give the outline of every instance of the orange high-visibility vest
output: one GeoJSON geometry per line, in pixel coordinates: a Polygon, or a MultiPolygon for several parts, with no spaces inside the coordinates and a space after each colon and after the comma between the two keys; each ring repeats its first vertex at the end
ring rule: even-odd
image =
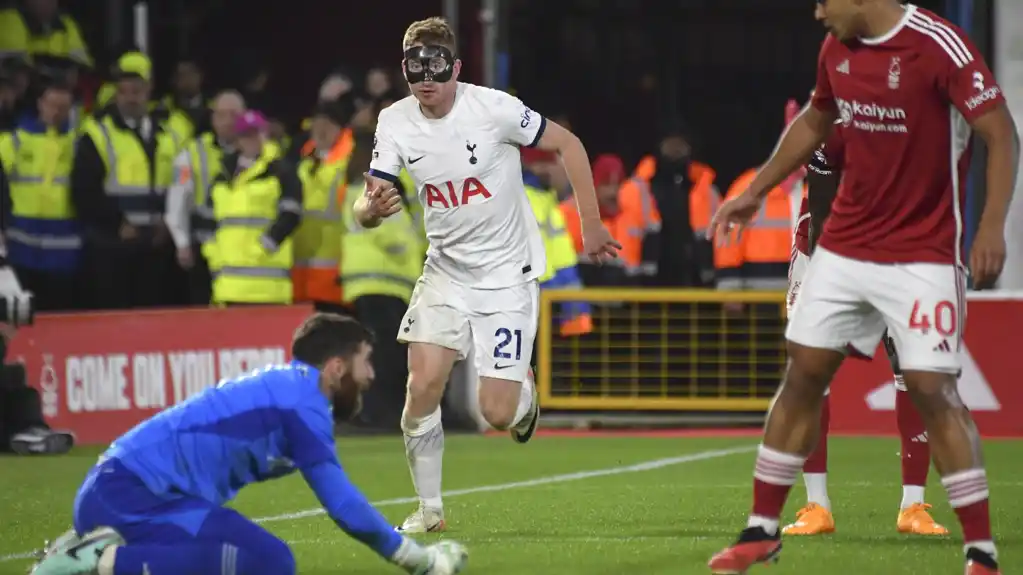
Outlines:
{"type": "MultiPolygon", "coordinates": [[[[769,192],[760,210],[739,237],[734,231],[726,244],[715,240],[714,258],[717,275],[717,285],[719,289],[761,289],[766,290],[785,289],[792,246],[792,231],[795,224],[789,192],[779,185],[769,192]]],[[[729,189],[725,199],[730,199],[744,193],[757,174],[758,169],[750,169],[739,176],[729,189]]]]}
{"type": "MultiPolygon", "coordinates": [[[[694,233],[698,238],[705,235],[709,226],[711,219],[720,204],[720,196],[714,185],[717,173],[707,165],[699,162],[691,162],[689,170],[689,178],[693,183],[690,193],[690,223],[694,233]]],[[[648,185],[656,173],[657,161],[653,156],[646,156],[638,163],[632,179],[643,181],[648,185]]]]}
{"type": "MultiPolygon", "coordinates": [[[[659,230],[661,221],[660,215],[647,188],[635,185],[623,185],[619,192],[617,213],[602,216],[602,222],[611,234],[622,246],[618,258],[608,263],[624,266],[629,276],[644,273],[642,258],[642,242],[647,232],[659,230]]],[[[564,217],[567,230],[572,238],[581,262],[590,261],[583,245],[581,222],[574,198],[569,198],[559,205],[564,217]]]]}
{"type": "Polygon", "coordinates": [[[342,294],[338,275],[341,247],[341,216],[339,210],[346,187],[345,177],[348,160],[355,144],[351,130],[345,129],[325,159],[318,162],[310,157],[315,151],[315,145],[311,140],[306,142],[302,149],[303,160],[299,165],[299,172],[304,188],[303,220],[294,235],[294,262],[292,270],[293,294],[295,302],[313,302],[342,303],[342,294]]]}

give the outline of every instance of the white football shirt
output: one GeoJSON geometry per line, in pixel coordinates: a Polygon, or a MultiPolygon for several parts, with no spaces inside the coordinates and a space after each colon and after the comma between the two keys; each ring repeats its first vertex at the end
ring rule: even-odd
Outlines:
{"type": "Polygon", "coordinates": [[[539,278],[546,270],[546,258],[542,237],[523,185],[519,146],[536,146],[544,131],[547,120],[507,93],[466,83],[458,83],[455,103],[450,113],[439,119],[429,119],[423,115],[413,95],[384,109],[379,116],[370,174],[394,182],[403,166],[414,180],[424,213],[424,222],[429,244],[426,267],[444,275],[451,281],[476,288],[493,289],[513,286],[539,278]]]}

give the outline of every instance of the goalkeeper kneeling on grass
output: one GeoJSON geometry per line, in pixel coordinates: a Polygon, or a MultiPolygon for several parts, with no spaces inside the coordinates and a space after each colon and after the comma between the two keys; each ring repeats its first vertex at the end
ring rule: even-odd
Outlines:
{"type": "Polygon", "coordinates": [[[372,381],[372,335],[357,321],[332,314],[315,314],[298,327],[292,345],[292,363],[266,367],[233,380],[225,381],[142,423],[114,442],[87,476],[74,502],[74,529],[49,546],[32,572],[37,575],[292,575],[298,571],[295,556],[285,542],[226,505],[243,486],[300,471],[333,521],[346,533],[371,548],[384,559],[415,575],[448,575],[460,572],[467,559],[467,550],[458,543],[446,540],[426,547],[396,532],[348,479],[339,462],[333,435],[334,415],[350,415],[358,410],[361,393],[372,381]]]}

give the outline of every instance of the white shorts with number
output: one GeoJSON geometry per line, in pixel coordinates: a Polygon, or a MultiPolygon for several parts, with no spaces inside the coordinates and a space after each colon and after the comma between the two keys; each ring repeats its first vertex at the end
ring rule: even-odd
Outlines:
{"type": "Polygon", "coordinates": [[[960,364],[961,336],[965,321],[965,276],[956,266],[924,263],[900,264],[882,264],[850,259],[818,247],[806,270],[786,331],[787,339],[804,346],[845,351],[850,346],[867,356],[872,356],[886,328],[895,343],[902,369],[957,374],[960,364]]]}
{"type": "Polygon", "coordinates": [[[472,360],[479,376],[523,382],[527,378],[538,321],[539,305],[539,289],[537,281],[533,281],[501,289],[477,289],[452,282],[440,275],[427,271],[418,281],[411,297],[409,306],[397,335],[397,341],[429,343],[455,350],[459,355],[458,360],[472,360]]]}

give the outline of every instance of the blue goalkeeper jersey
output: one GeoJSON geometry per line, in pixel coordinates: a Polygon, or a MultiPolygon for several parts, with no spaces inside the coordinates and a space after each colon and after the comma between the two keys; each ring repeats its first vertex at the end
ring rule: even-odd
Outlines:
{"type": "Polygon", "coordinates": [[[279,477],[300,471],[330,515],[345,531],[388,557],[399,547],[401,538],[348,480],[337,458],[331,404],[321,391],[318,369],[294,360],[288,365],[270,366],[219,384],[141,423],[114,442],[105,454],[105,458],[115,458],[156,494],[193,496],[220,505],[230,501],[245,485],[279,477]]]}

